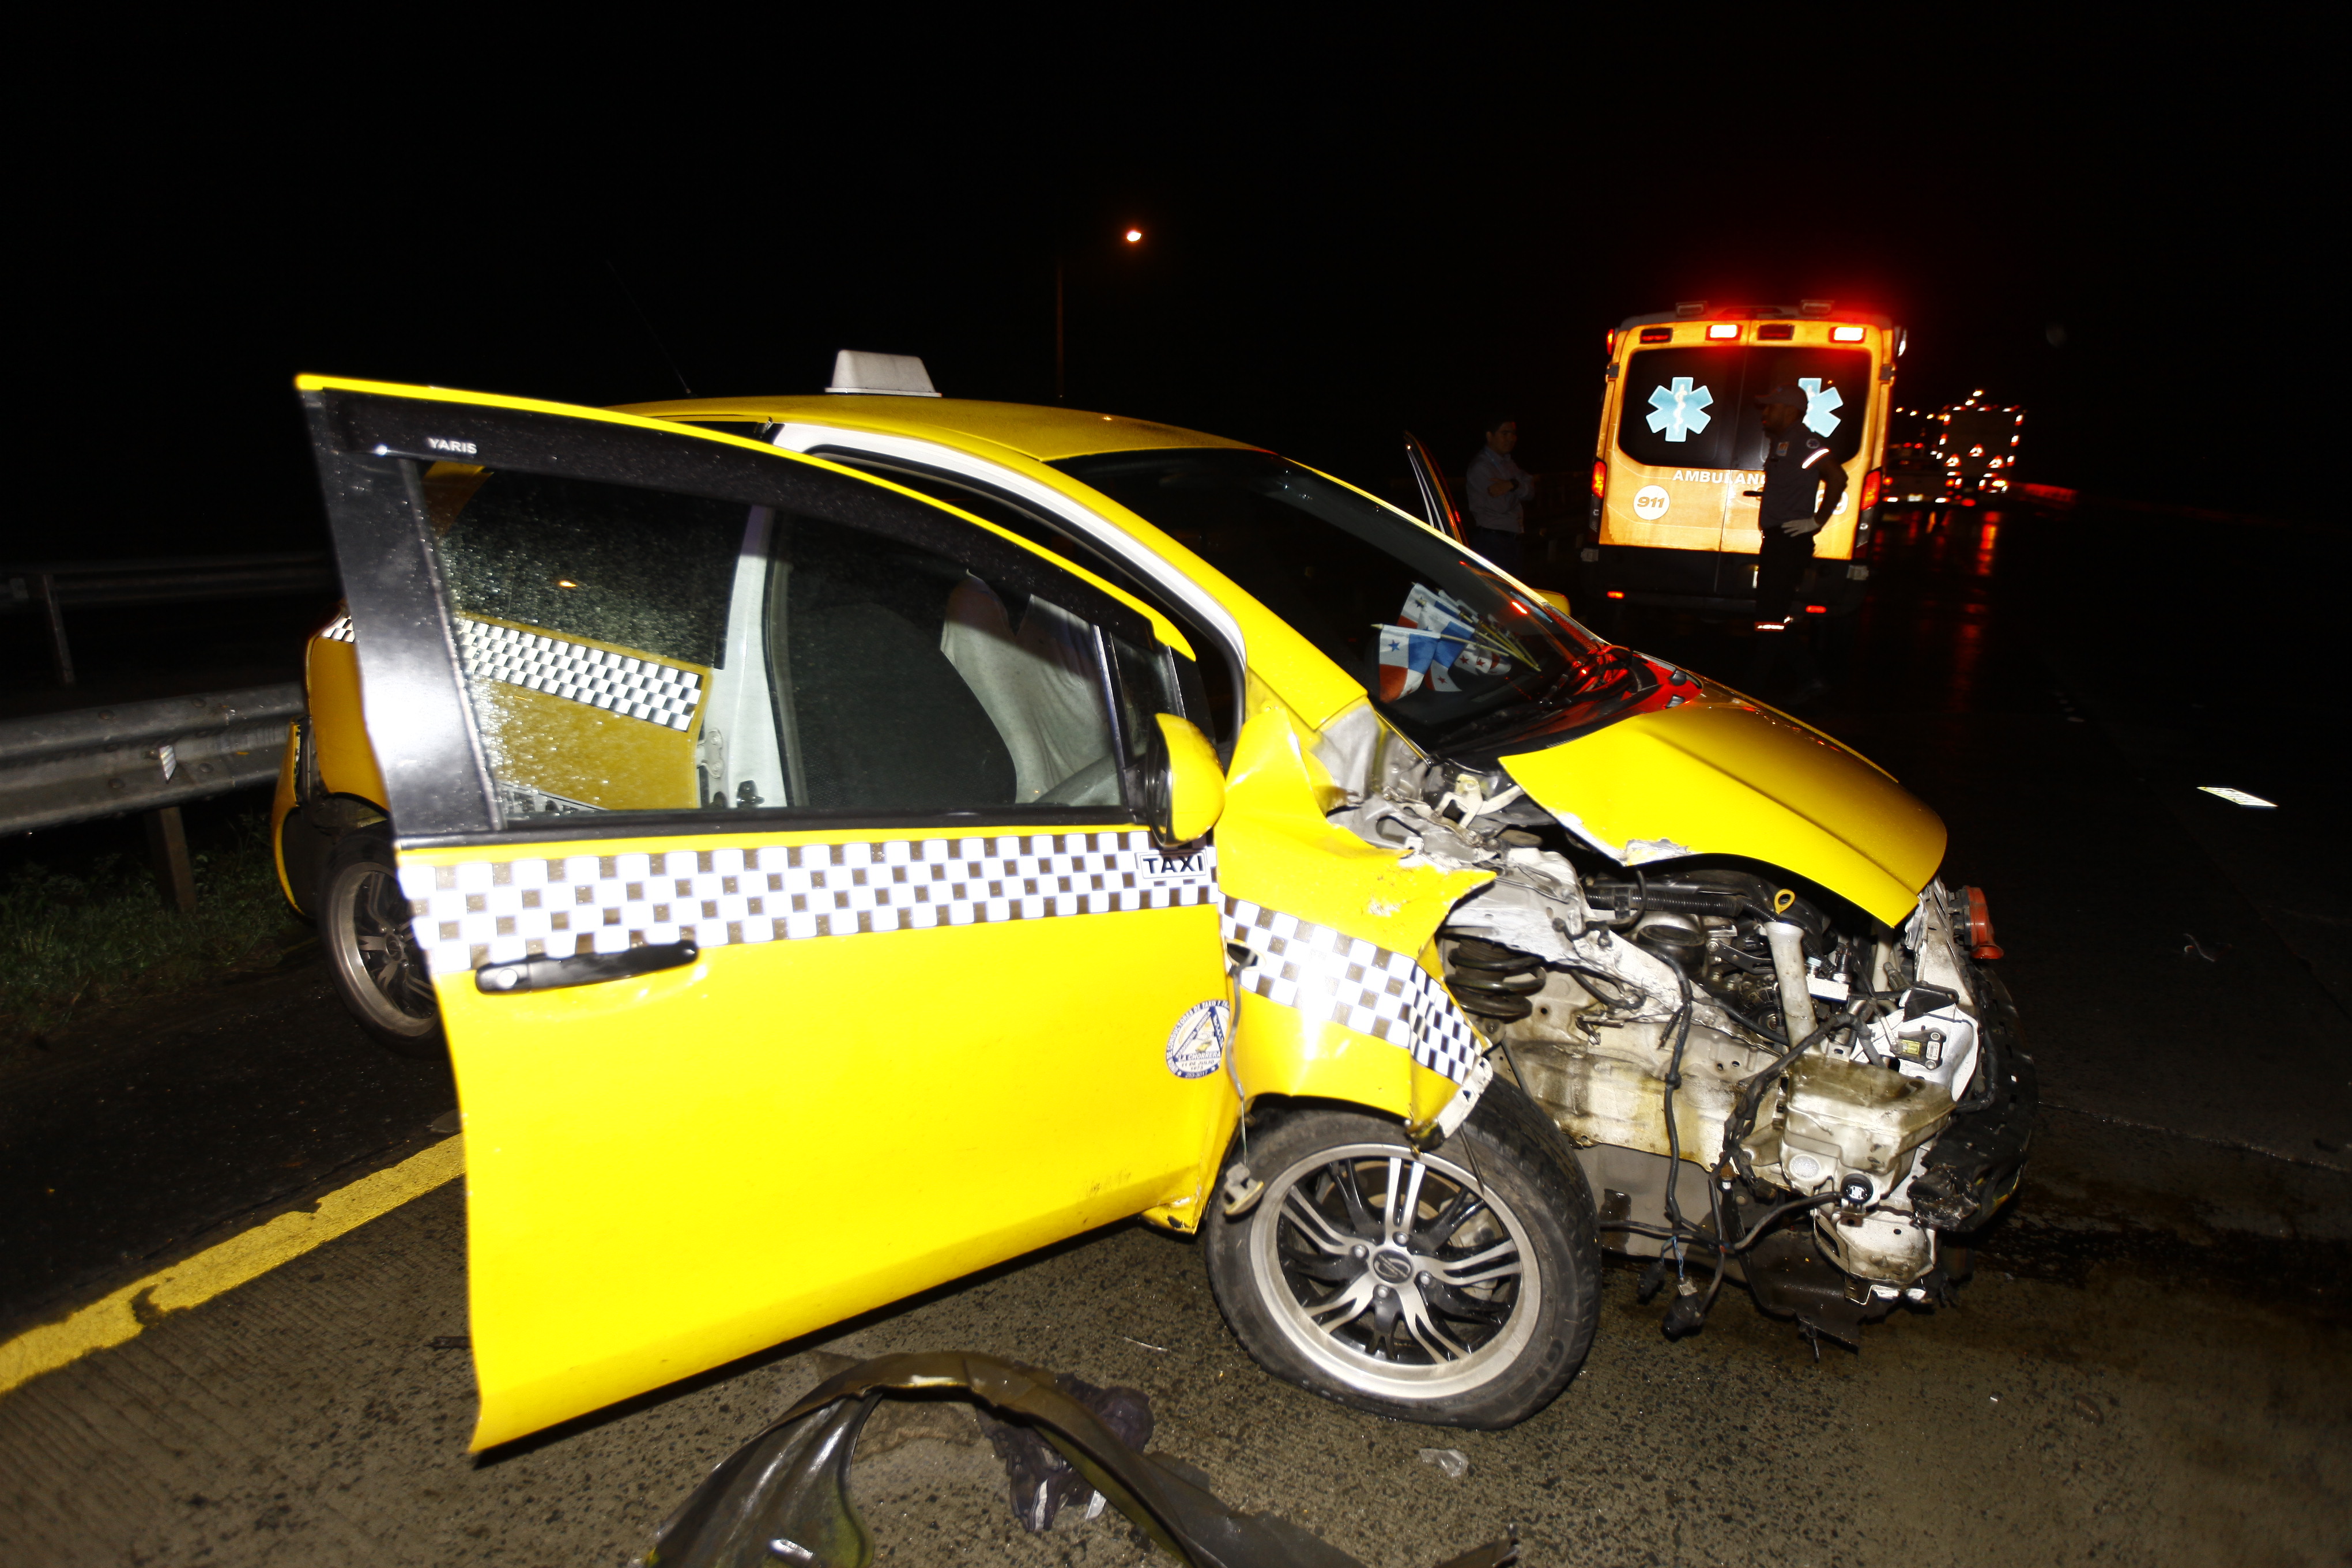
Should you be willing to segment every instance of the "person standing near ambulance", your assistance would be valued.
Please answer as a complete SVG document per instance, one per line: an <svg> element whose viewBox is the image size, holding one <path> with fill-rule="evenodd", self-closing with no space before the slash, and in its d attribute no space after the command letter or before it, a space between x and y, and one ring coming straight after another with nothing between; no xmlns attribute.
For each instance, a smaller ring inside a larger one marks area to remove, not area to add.
<svg viewBox="0 0 2352 1568"><path fill-rule="evenodd" d="M1499 416L1487 420L1485 444L1468 464L1465 483L1471 547L1505 572L1517 575L1522 571L1525 503L1534 494L1534 479L1512 458L1518 433L1515 419Z"/></svg>
<svg viewBox="0 0 2352 1568"><path fill-rule="evenodd" d="M1804 424L1811 395L1802 388L1782 384L1756 398L1767 443L1764 486L1759 495L1759 523L1762 537L1759 553L1754 630L1756 639L1748 679L1750 686L1763 686L1783 651L1802 688L1790 701L1806 701L1827 689L1801 627L1790 627L1796 591L1813 553L1815 537L1843 502L1848 477L1832 454L1828 439Z"/></svg>

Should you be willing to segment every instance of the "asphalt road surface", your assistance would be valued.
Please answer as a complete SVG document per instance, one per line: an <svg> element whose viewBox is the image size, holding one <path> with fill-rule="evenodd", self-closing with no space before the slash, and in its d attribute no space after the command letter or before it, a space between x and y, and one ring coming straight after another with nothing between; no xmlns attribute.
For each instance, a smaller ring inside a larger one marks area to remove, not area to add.
<svg viewBox="0 0 2352 1568"><path fill-rule="evenodd" d="M1610 1271L1600 1335L1586 1369L1551 1410L1509 1433L1465 1434L1387 1423L1331 1406L1260 1374L1219 1322L1193 1247L1135 1226L1115 1226L476 1460L463 1454L473 1407L465 1334L462 1184L446 1184L194 1308L141 1311L141 1331L0 1394L0 1562L50 1563L625 1563L713 1464L840 1361L895 1349L981 1350L1143 1390L1157 1418L1152 1446L1201 1468L1228 1501L1287 1515L1379 1568L1433 1563L1517 1523L1530 1563L2345 1563L2352 1561L2352 977L2345 956L2352 836L2341 819L2333 601L2352 550L2330 536L2082 513L2059 519L2009 512L1886 532L1869 609L1830 655L1837 684L1805 716L1871 754L1944 814L1953 831L1948 876L1987 888L2045 1090L2034 1164L1953 1310L1902 1313L1818 1362L1792 1328L1727 1300L1695 1340L1667 1343L1626 1268ZM292 1226L438 1146L455 1098L446 1071L382 1056L340 1016L317 972L295 970L62 1048L0 1089L0 1336L18 1335L266 1223ZM1024 1537L1005 1505L1003 1475L960 1405L898 1407L865 1444L855 1482L885 1562L1118 1563L1150 1560L1114 1513ZM1737 681L1745 648L1723 630L1654 616L1627 621L1625 640ZM2198 792L2225 784L2280 803L2253 811ZM1468 1458L1458 1479L1417 1457L1434 1447Z"/></svg>

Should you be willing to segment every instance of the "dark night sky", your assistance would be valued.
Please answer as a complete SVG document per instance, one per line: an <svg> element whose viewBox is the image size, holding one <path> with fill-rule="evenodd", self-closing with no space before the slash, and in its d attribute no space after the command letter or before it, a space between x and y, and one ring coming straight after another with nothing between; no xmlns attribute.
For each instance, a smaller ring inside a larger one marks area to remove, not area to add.
<svg viewBox="0 0 2352 1568"><path fill-rule="evenodd" d="M16 559L309 546L322 533L288 379L305 369L606 404L675 395L673 374L614 280L625 277L698 393L815 391L841 345L922 354L950 395L1050 398L1052 258L1058 237L1070 259L1070 401L1265 442L1376 486L1401 470L1394 433L1408 424L1458 461L1490 406L1519 415L1530 467L1579 468L1590 449L1604 329L1680 299L1834 299L1883 310L1913 329L1897 401L1937 405L1979 386L2029 407L2028 479L2276 515L2318 515L2317 495L2247 488L2246 463L2319 380L2284 323L2336 271L2320 248L2319 133L2291 65L2316 43L2212 20L2179 46L2049 33L1840 44L1817 29L1801 68L1759 74L1742 65L1776 52L1751 15L1714 32L1635 41L1498 24L1477 37L1433 27L1354 43L1324 30L1232 30L1213 13L1150 12L1156 33L1038 64L998 37L917 61L877 52L887 13L866 11L861 27L817 37L779 17L581 53L512 37L452 55L347 37L304 58L89 79L88 139L59 139L20 166L27 327L18 367L50 444L0 553ZM1139 254L1114 237L1130 221L1150 235Z"/></svg>

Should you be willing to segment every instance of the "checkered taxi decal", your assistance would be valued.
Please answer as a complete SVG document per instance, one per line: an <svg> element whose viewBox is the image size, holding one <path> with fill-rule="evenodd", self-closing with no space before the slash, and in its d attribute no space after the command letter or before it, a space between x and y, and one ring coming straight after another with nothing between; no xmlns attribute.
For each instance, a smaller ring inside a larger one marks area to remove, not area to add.
<svg viewBox="0 0 2352 1568"><path fill-rule="evenodd" d="M1196 905L1219 901L1214 847L1172 860L1160 855L1142 830L884 841L404 865L399 872L417 942L436 976L530 956L564 956L692 939L700 948ZM1223 937L1258 955L1238 981L1250 993L1395 1045L1456 1083L1467 1081L1481 1047L1470 1025L1440 984L1410 956L1241 900L1222 899Z"/></svg>
<svg viewBox="0 0 2352 1568"><path fill-rule="evenodd" d="M1482 1047L1470 1024L1438 981L1410 956L1230 896L1223 900L1225 940L1246 945L1258 959L1239 975L1243 990L1403 1047L1421 1064L1459 1084L1467 1081Z"/></svg>
<svg viewBox="0 0 2352 1568"><path fill-rule="evenodd" d="M543 634L460 616L455 622L467 675L541 691L681 731L688 731L703 693L699 673L649 658L627 656Z"/></svg>
<svg viewBox="0 0 2352 1568"><path fill-rule="evenodd" d="M1217 895L1213 848L1174 860L1161 857L1144 831L982 837L698 850L403 866L400 881L411 902L414 933L436 976L533 955L566 956L690 939L707 947L1204 904Z"/></svg>
<svg viewBox="0 0 2352 1568"><path fill-rule="evenodd" d="M544 692L680 731L688 731L704 690L699 672L651 658L627 656L544 634L461 616L454 618L467 674ZM352 619L340 615L317 634L320 638L352 644L355 639Z"/></svg>

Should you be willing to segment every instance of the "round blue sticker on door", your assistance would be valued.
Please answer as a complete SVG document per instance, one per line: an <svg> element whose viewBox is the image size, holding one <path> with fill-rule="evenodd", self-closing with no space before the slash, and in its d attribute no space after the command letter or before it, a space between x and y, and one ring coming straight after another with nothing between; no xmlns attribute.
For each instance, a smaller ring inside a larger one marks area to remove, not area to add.
<svg viewBox="0 0 2352 1568"><path fill-rule="evenodd" d="M1223 998L1202 1002L1188 1009L1179 1019L1169 1038L1165 1058L1169 1070L1180 1079L1197 1079L1216 1073L1222 1067L1230 1027L1231 1004Z"/></svg>

